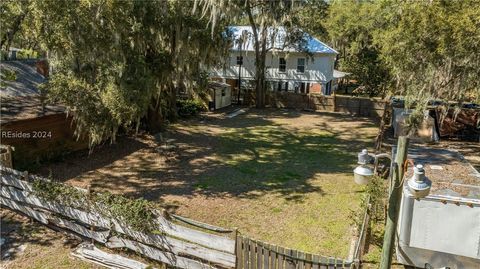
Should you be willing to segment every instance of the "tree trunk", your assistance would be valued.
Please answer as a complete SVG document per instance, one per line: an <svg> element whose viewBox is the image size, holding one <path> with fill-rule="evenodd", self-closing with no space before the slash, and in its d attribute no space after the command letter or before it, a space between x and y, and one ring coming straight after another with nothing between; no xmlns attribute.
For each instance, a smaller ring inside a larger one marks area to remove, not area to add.
<svg viewBox="0 0 480 269"><path fill-rule="evenodd" d="M267 27L264 25L257 26L254 19L252 12L252 8L251 4L249 0L245 2L246 12L248 16L249 22L252 28L253 34L255 53L255 61L256 69L255 76L255 80L256 106L258 108L265 108L265 71L266 51ZM258 31L260 27L261 34L259 38Z"/></svg>
<svg viewBox="0 0 480 269"><path fill-rule="evenodd" d="M257 80L256 87L256 108L265 108L266 82L265 74L266 62L266 55L267 47L266 49L267 41L267 27L262 27L261 34L258 46L256 46L260 49L256 51L256 65L256 82Z"/></svg>
<svg viewBox="0 0 480 269"><path fill-rule="evenodd" d="M146 123L147 130L152 133L156 133L162 130L163 125L164 121L164 118L161 112L161 109L160 100L156 99L152 99L152 104L149 108L147 114L145 123Z"/></svg>

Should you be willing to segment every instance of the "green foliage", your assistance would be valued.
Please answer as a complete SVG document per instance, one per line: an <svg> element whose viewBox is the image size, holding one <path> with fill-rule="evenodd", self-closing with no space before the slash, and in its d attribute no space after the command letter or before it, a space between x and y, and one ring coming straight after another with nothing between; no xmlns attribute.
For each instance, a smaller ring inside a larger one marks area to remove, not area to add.
<svg viewBox="0 0 480 269"><path fill-rule="evenodd" d="M120 195L113 194L106 192L90 194L71 186L57 182L37 179L33 181L33 188L35 195L48 201L55 201L70 206L77 207L88 210L93 210L100 213L104 216L118 220L126 224L136 231L147 232L153 232L157 230L155 223L155 215L154 213L155 207L152 203L142 199L130 199Z"/></svg>
<svg viewBox="0 0 480 269"><path fill-rule="evenodd" d="M46 200L55 201L60 202L67 205L74 205L80 203L85 203L86 199L85 193L75 188L58 182L37 179L33 181L33 189L35 194L40 197Z"/></svg>
<svg viewBox="0 0 480 269"><path fill-rule="evenodd" d="M176 93L183 89L196 89L201 68L210 66L226 54L228 37L222 35L223 27L213 31L207 20L198 13L192 13L194 2L177 0L169 1L57 1L28 1L31 18L30 29L41 29L42 34L36 38L42 49L49 52L49 62L54 70L45 89L50 100L64 104L72 114L76 123L76 132L77 136L88 135L91 146L100 143L107 138L114 139L119 128L127 129L138 126L139 121L143 119L150 125L159 124L169 117L175 116Z"/></svg>
<svg viewBox="0 0 480 269"><path fill-rule="evenodd" d="M387 196L384 180L380 177L374 176L371 180L369 184L366 185L364 194L362 197L360 207L361 210L352 210L350 215L353 222L355 226L359 229L361 228L363 222L365 210L368 210L371 218L377 221L384 218L384 212L385 200Z"/></svg>
<svg viewBox="0 0 480 269"><path fill-rule="evenodd" d="M17 77L16 71L5 68L3 70L2 68L0 75L1 73L1 80L8 81L16 81Z"/></svg>
<svg viewBox="0 0 480 269"><path fill-rule="evenodd" d="M468 0L466 1L423 1L409 2L383 1L382 6L386 7L379 13L387 26L377 33L376 42L381 49L382 58L391 71L396 84L395 93L407 96L406 104L409 108L414 106L422 110L426 107L428 99L440 99L457 102L472 101L480 101L480 83L478 79L480 72L480 12L479 0Z"/></svg>
<svg viewBox="0 0 480 269"><path fill-rule="evenodd" d="M32 49L22 49L18 52L17 53L16 58L19 59L33 59L38 57L38 53Z"/></svg>
<svg viewBox="0 0 480 269"><path fill-rule="evenodd" d="M381 27L383 22L375 15L379 13L377 4L367 1L352 1L336 1L332 3L329 9L328 16L324 23L332 43L336 49L340 52L339 67L342 71L350 72L353 79L363 86L357 94L361 94L371 96L384 95L386 91L390 77L388 70L380 58L379 47L374 42L374 33Z"/></svg>
<svg viewBox="0 0 480 269"><path fill-rule="evenodd" d="M182 117L189 117L193 116L198 115L198 113L205 110L205 106L200 100L194 99L186 99L184 100L178 100L177 103L178 114Z"/></svg>
<svg viewBox="0 0 480 269"><path fill-rule="evenodd" d="M380 220L384 218L384 214L385 200L388 197L387 190L385 187L385 180L378 176L374 176L371 181L366 187L366 193L369 198L369 202L371 206L370 211L372 219L373 218L376 220ZM366 205L367 202L367 198L364 198L362 202L363 205Z"/></svg>
<svg viewBox="0 0 480 269"><path fill-rule="evenodd" d="M401 95L405 97L407 108L415 108L421 112L425 109L429 100L442 100L460 104L464 102L480 102L480 83L478 79L480 73L480 43L480 4L479 0L451 1L438 0L430 1L406 1L390 0L368 1L346 0L342 1L328 1L327 16L318 22L325 28L315 30L315 35L322 36L326 30L331 44L340 54L336 68L352 73L351 77L363 86L355 93L373 96ZM311 13L305 12L304 21L308 20ZM422 113L416 113L411 117L421 117Z"/></svg>
<svg viewBox="0 0 480 269"><path fill-rule="evenodd" d="M321 40L327 40L328 36L327 30L325 25L326 21L325 18L328 17L329 9L329 3L324 0L310 0L299 7L293 18L295 24L300 28L308 33L313 35Z"/></svg>
<svg viewBox="0 0 480 269"><path fill-rule="evenodd" d="M151 232L155 231L155 216L152 210L154 209L153 205L149 202L143 199L130 199L120 195L116 195L109 193L100 193L93 196L96 207L99 208L100 212L105 214L105 215L121 221L128 224L133 229L144 232Z"/></svg>

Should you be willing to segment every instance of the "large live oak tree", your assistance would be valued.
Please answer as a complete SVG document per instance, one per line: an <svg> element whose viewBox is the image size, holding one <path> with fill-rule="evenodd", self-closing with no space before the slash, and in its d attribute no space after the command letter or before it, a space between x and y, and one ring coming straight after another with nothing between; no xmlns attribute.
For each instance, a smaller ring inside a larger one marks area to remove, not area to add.
<svg viewBox="0 0 480 269"><path fill-rule="evenodd" d="M30 19L25 20L26 12L19 12L17 18L29 24L21 27L34 33L41 49L48 54L48 59L53 71L45 88L50 99L65 105L74 117L77 135L88 135L91 145L98 144L108 138L114 139L119 128L138 128L141 121L145 122L148 129L156 132L166 120L176 115L176 99L178 90L196 91L205 85L203 72L212 64L225 57L229 40L221 26L217 30L210 27L207 19L192 12L194 3L190 1L175 0L169 1L149 1L83 0L75 1L43 0L41 1L24 1ZM7 42L12 39L9 33L19 28L15 22L7 30Z"/></svg>

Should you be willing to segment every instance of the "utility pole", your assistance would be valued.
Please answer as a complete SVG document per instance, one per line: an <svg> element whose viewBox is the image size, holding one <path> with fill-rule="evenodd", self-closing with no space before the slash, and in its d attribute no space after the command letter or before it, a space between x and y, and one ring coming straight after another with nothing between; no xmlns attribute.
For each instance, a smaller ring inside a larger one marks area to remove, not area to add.
<svg viewBox="0 0 480 269"><path fill-rule="evenodd" d="M393 249L395 241L395 236L399 211L403 188L403 184L402 180L404 175L404 168L408 153L408 149L409 139L405 136L400 136L398 139L397 150L395 160L393 166L393 187L389 196L388 211L388 215L386 224L381 258L380 269L390 269L392 260Z"/></svg>

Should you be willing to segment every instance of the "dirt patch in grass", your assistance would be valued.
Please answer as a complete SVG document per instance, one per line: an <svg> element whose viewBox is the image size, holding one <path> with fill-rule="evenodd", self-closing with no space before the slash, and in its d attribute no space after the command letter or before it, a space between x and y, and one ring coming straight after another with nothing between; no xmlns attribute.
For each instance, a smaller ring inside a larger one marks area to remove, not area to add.
<svg viewBox="0 0 480 269"><path fill-rule="evenodd" d="M162 136L162 141L169 140L168 145L174 145L174 150L162 150L159 136L142 135L136 138L120 138L117 144L98 148L90 156L85 152L68 157L64 162L45 166L39 172L78 186L124 194L134 197L140 197L159 202L170 211L201 221L227 227L238 227L240 232L257 239L288 247L325 255L344 257L348 255L351 237L350 211L358 207L362 188L353 183L351 172L355 165L357 152L363 148L372 146L377 128L371 120L335 113L310 113L291 110L252 110L230 119L218 114L208 115L200 119L179 122L170 126Z"/></svg>

